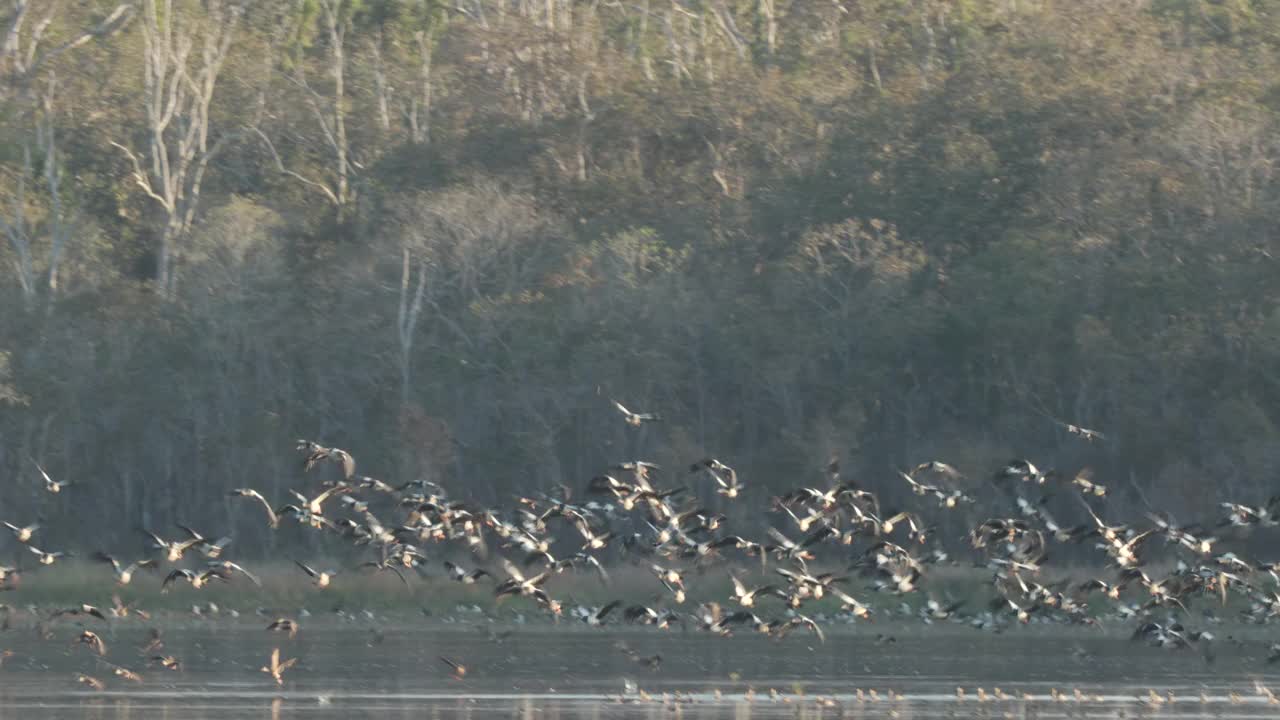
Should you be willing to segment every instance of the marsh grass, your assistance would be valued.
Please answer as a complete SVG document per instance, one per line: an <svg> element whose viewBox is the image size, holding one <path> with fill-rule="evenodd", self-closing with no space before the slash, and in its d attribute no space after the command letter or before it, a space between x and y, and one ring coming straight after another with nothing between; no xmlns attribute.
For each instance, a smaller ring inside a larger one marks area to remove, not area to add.
<svg viewBox="0 0 1280 720"><path fill-rule="evenodd" d="M27 570L16 588L0 594L0 602L12 608L34 607L44 610L86 603L108 608L115 594L127 605L156 614L192 616L194 606L206 615L211 602L222 613L232 610L246 615L260 610L286 614L304 609L315 615L370 612L422 621L475 617L494 621L549 620L546 613L527 598L494 599L491 580L465 586L443 576L434 562L426 572L405 571L409 588L391 573L356 569L342 569L330 587L320 590L291 562L251 566L263 584L260 588L242 576L195 591L185 582L174 583L163 593L160 584L170 568L149 572L139 570L130 586L117 587L110 572L100 564L75 560L52 567ZM687 570L688 599L679 607L645 564L611 567L607 586L593 572L563 573L550 578L544 587L568 609L576 605L599 606L619 598L625 605L642 604L690 613L702 602L715 601L731 609L732 587L727 567L714 566L703 571ZM902 596L871 591L853 572L844 589L876 610L876 621L898 616L903 604L914 611L932 597L944 602L966 599L962 614L982 612L994 596L989 569L961 566L931 567L920 592ZM758 564L732 567L749 585L783 584L771 563L763 572ZM1246 606L1243 600L1234 597L1225 608L1209 598L1196 600L1196 609L1211 607L1225 619ZM1068 577L1078 582L1099 570L1081 568L1062 570L1035 579L1046 584ZM802 613L835 615L840 605L829 597L805 603ZM784 611L781 601L765 599L757 612L765 617ZM1110 603L1096 596L1091 604L1095 613L1110 608ZM314 567L330 567L324 561Z"/></svg>
<svg viewBox="0 0 1280 720"><path fill-rule="evenodd" d="M495 601L492 581L484 580L474 585L457 584L441 574L433 562L427 572L404 571L409 588L392 573L357 569L341 570L330 587L320 590L292 562L250 566L262 583L260 588L238 573L228 583L215 582L197 591L184 582L174 582L165 593L160 584L171 568L137 572L131 584L117 587L109 571L99 564L78 560L26 571L17 588L0 595L0 601L15 607L87 603L108 607L114 594L125 603L151 611L189 611L192 606L213 603L223 610L252 611L261 608L305 608L313 613L338 610L411 611L437 615L450 613L460 605L496 617L537 614L537 606L522 597ZM627 604L674 607L670 594L660 585L647 565L627 565L610 568L607 586L593 572L563 573L549 578L545 589L566 605L600 605L619 598ZM687 570L688 596L683 608L688 611L704 600L724 602L733 595L728 568L714 567L701 571ZM931 575L931 585L957 597L969 596L985 582L985 573L962 568L942 568ZM856 579L848 591L880 607L902 603L919 604L915 598L862 592ZM746 582L756 584L782 584L770 565L763 573L757 565L735 568ZM809 603L805 608L829 610L833 603ZM316 569L330 567L324 562L315 562Z"/></svg>

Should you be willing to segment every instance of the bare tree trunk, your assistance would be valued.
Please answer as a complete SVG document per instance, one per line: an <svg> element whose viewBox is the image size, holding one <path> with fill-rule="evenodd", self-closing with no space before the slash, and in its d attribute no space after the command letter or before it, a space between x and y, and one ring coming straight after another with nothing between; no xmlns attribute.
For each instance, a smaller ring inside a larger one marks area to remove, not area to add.
<svg viewBox="0 0 1280 720"><path fill-rule="evenodd" d="M668 42L671 58L668 62L671 66L673 77L679 80L685 78L691 78L692 74L688 69L689 64L687 56L691 55L686 50L685 46L677 36L677 30L675 20L675 14L678 9L687 27L689 19L685 11L679 8L673 0L671 7L663 14L663 30Z"/></svg>
<svg viewBox="0 0 1280 720"><path fill-rule="evenodd" d="M921 69L924 87L929 88L929 79L932 73L934 57L936 53L936 39L934 31L926 10L921 15L921 23L923 28L925 39L925 46L921 61Z"/></svg>
<svg viewBox="0 0 1280 720"><path fill-rule="evenodd" d="M31 243L27 221L27 206L26 185L33 174L32 169L30 148L25 142L22 147L23 157L23 166L18 178L11 204L10 219L0 216L0 222L16 255L15 268L18 277L24 304L29 309L34 302L35 294L35 273L32 260Z"/></svg>
<svg viewBox="0 0 1280 720"><path fill-rule="evenodd" d="M425 260L420 263L417 276L416 287L411 288L412 272L411 254L407 244L402 250L402 266L397 324L400 353L401 388L401 405L402 409L408 406L411 391L412 353L416 328L422 308L425 293L427 264Z"/></svg>
<svg viewBox="0 0 1280 720"><path fill-rule="evenodd" d="M55 47L42 48L41 44L59 9L57 3L37 4L45 10L26 33L23 28L32 4L27 0L15 0L0 47L0 99L13 103L10 117L25 122L26 117L33 117L36 150L43 151L44 198L46 203L45 224L48 237L48 248L43 270L37 269L32 225L26 216L29 212L27 186L36 178L30 141L22 140L22 164L12 196L9 217L0 216L0 224L15 253L15 267L25 307L29 309L34 306L39 290L38 274L44 273L46 290L51 295L58 290L58 271L65 246L75 222L65 210L60 161L56 143L54 107L58 76L52 71L42 72L47 63L62 54L95 38L108 36L124 26L132 16L133 7L121 4L96 27L79 32ZM40 93L34 102L30 102L33 90Z"/></svg>
<svg viewBox="0 0 1280 720"><path fill-rule="evenodd" d="M339 200L339 219L342 220L342 212L349 198L348 158L349 146L346 135L345 116L345 37L348 24L339 20L343 0L321 0L321 5L325 15L325 21L329 36L331 68L334 84L332 111L332 120L335 136L333 140L337 169L337 188L335 193Z"/></svg>
<svg viewBox="0 0 1280 720"><path fill-rule="evenodd" d="M180 244L190 228L197 207L203 176L209 162L229 136L224 135L214 145L209 145L209 109L216 83L229 49L242 8L222 0L207 0L203 14L188 6L175 11L173 0L162 0L163 6L158 8L156 0L143 0L144 75L143 101L149 138L145 153L137 153L120 143L112 143L126 154L132 165L134 182L164 210L164 223L160 233L155 280L157 290L165 296L173 292L176 281L175 268L180 257ZM192 68L190 56L198 41L200 45L200 61ZM142 154L150 167L143 170Z"/></svg>
<svg viewBox="0 0 1280 720"><path fill-rule="evenodd" d="M746 40L737 27L736 23L730 11L724 2L718 2L712 6L712 11L723 34L729 41L740 58L745 59L747 47Z"/></svg>
<svg viewBox="0 0 1280 720"><path fill-rule="evenodd" d="M414 143L427 144L430 140L432 97L433 88L432 81L432 62L435 44L435 25L414 33L414 39L418 49L419 59L419 98L414 101L412 116L412 135Z"/></svg>
<svg viewBox="0 0 1280 720"><path fill-rule="evenodd" d="M586 182L588 173L588 166L586 144L587 146L587 129L594 117L587 99L587 73L585 72L579 77L577 94L582 117L578 127L576 152L577 166L577 178L579 182Z"/></svg>
<svg viewBox="0 0 1280 720"><path fill-rule="evenodd" d="M767 54L771 57L775 54L777 41L777 26L774 0L758 0L758 12L763 32Z"/></svg>
<svg viewBox="0 0 1280 720"><path fill-rule="evenodd" d="M58 273L64 248L75 222L75 217L68 218L63 205L62 171L57 152L53 111L53 101L57 77L51 74L47 89L42 98L44 125L41 139L45 147L44 176L50 204L48 219L50 241L46 265L46 288L50 299L58 292ZM47 307L52 308L52 302Z"/></svg>
<svg viewBox="0 0 1280 720"><path fill-rule="evenodd" d="M43 65L64 53L95 38L109 35L120 29L131 19L134 9L132 4L121 4L98 25L74 35L57 46L41 51L40 45L59 8L57 3L45 0L36 4L45 8L45 12L36 22L24 40L23 29L31 4L30 0L13 0L13 10L9 16L9 26L0 45L0 76L6 80L0 87L0 99L10 99L25 92Z"/></svg>
<svg viewBox="0 0 1280 720"><path fill-rule="evenodd" d="M883 88L880 71L879 71L877 55L877 49L874 39L869 44L868 48L869 68L872 78L878 92L883 92Z"/></svg>
<svg viewBox="0 0 1280 720"><path fill-rule="evenodd" d="M699 15L699 39L701 48L703 55L703 62L705 78L708 83L715 83L715 76L712 53L710 42L709 24L706 11Z"/></svg>
<svg viewBox="0 0 1280 720"><path fill-rule="evenodd" d="M646 45L646 41L650 11L650 0L643 0L639 10L640 15L636 32L635 49L638 55L644 77L649 81L653 81L655 77L652 67L652 63Z"/></svg>
<svg viewBox="0 0 1280 720"><path fill-rule="evenodd" d="M384 40L383 32L379 29L370 44L374 64L373 71L375 84L377 107L378 126L385 133L390 131L389 97L390 91L382 56L382 47Z"/></svg>

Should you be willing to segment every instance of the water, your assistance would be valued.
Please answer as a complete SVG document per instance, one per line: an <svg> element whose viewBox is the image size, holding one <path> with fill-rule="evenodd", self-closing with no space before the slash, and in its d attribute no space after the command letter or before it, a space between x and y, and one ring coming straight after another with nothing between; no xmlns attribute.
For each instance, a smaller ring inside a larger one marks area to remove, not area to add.
<svg viewBox="0 0 1280 720"><path fill-rule="evenodd" d="M992 635L962 626L881 623L830 629L825 643L799 633L778 641L744 631L731 638L627 628L592 629L573 624L524 626L384 620L351 622L306 618L297 639L262 631L267 622L257 619L89 623L108 643L106 660L144 674L141 685L113 676L111 665L73 642L82 627L73 621L54 624L52 639L42 641L32 629L17 627L0 635L0 647L15 652L0 669L0 718L219 718L406 718L543 720L687 717L691 720L1008 717L1276 717L1280 710L1255 690L1254 679L1280 687L1277 666L1267 666L1270 629L1242 628L1221 631L1211 664L1195 651L1166 651L1129 642L1125 628L1106 630L1034 626ZM164 628L164 653L179 656L184 666L180 673L149 667L138 651L152 625ZM285 658L299 657L280 688L260 669L276 646ZM616 646L621 642L640 656L662 655L656 670L637 662ZM108 688L98 692L76 682L76 672L102 679ZM453 677L441 654L467 665L465 678ZM1143 701L1151 689L1174 698L1157 706ZM993 695L997 688L1010 699L978 702L978 689ZM1084 698L1059 702L1051 693L1078 690Z"/></svg>

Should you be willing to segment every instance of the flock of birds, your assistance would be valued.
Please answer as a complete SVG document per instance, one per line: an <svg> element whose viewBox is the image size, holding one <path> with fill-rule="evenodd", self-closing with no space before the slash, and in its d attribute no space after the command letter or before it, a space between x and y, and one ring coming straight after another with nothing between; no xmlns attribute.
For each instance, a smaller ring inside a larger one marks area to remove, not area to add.
<svg viewBox="0 0 1280 720"><path fill-rule="evenodd" d="M754 539L730 531L728 518L697 499L719 496L718 506L743 502L745 487L732 466L710 457L677 471L681 484L663 484L663 469L642 460L622 461L588 482L581 502L564 486L554 496L520 497L510 508L491 508L452 498L438 484L417 480L396 486L358 473L354 457L344 450L301 439L297 445L305 472L324 468L328 476L310 496L290 490L294 501L277 507L255 488L237 488L229 494L260 506L269 528L293 522L305 530L342 538L363 558L355 570L394 574L406 587L427 575L429 546L450 582L486 588L499 602L521 597L559 622L563 617L595 628L615 623L699 630L719 637L746 631L779 638L802 631L825 643L824 627L836 622L871 622L879 615L915 616L924 623L955 622L996 633L1020 623L1053 622L1091 626L1110 619L1133 623L1132 639L1172 650L1198 649L1212 662L1212 632L1185 625L1191 603L1205 599L1204 622L1219 621L1207 604L1227 605L1232 595L1242 598L1242 620L1263 624L1280 614L1280 563L1254 560L1218 547L1254 528L1280 526L1280 496L1260 506L1223 502L1221 516L1205 525L1179 525L1169 514L1151 511L1143 523L1106 520L1108 492L1086 469L1068 478L1024 459L1012 460L984 481L975 482L947 463L934 460L897 473L898 497L913 500L913 508L887 510L877 493L843 476L835 460L825 468L826 482L770 497L765 535ZM159 574L162 592L227 583L262 584L258 576L223 555L232 539L177 525L182 535L170 538L141 528L154 553L127 561L99 551L92 557L112 569L117 587L131 584L145 571ZM989 506L1006 510L971 527L965 536L976 565L988 571L991 601L957 600L937 592L930 578L933 567L957 564L937 537L939 515L965 510L961 517L973 517L979 492ZM116 597L109 608L83 604L38 615L37 632L53 640L56 622L69 616L81 624L73 645L82 646L121 679L141 683L141 674L109 659L107 643L89 624L131 616L149 617ZM586 571L610 588L609 567L628 563L643 568L653 588L639 603L617 599L596 608L573 604L560 597L558 576ZM1109 572L1084 579L1044 571L1052 550L1067 543L1092 548ZM46 548L39 524L5 524L17 544L43 568L71 555ZM181 659L164 653L161 633L154 629L140 653L154 669L181 670ZM1085 523L1060 524L1048 509L1048 499L1059 492L1080 505ZM345 572L293 560L319 592L343 582ZM280 686L298 658L283 659L277 645L261 670ZM20 563L0 567L0 590L15 590L29 572ZM294 638L302 627L298 617L275 617L265 629ZM615 401L624 422L634 428L662 420L657 414L633 412ZM443 666L455 679L467 676L462 659L440 656ZM46 491L66 493L71 483L56 481L37 463ZM638 664L657 669L661 655L645 656L619 645ZM1090 442L1105 439L1096 431L1064 424L1065 429ZM1159 565L1149 561L1156 540L1171 550ZM106 686L98 677L80 673L76 679L97 690ZM1274 645L1268 663L1280 661L1280 645ZM13 609L4 605L4 628ZM0 666L13 653L0 652Z"/></svg>

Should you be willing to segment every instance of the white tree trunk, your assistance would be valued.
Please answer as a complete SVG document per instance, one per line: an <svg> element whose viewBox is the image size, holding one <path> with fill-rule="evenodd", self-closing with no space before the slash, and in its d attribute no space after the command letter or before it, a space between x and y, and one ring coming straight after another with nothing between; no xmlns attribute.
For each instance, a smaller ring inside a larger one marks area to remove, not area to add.
<svg viewBox="0 0 1280 720"><path fill-rule="evenodd" d="M134 182L163 209L163 222L158 243L155 282L158 291L166 296L173 291L182 242L192 224L198 204L203 175L210 159L214 156L227 136L209 145L210 103L241 12L239 5L221 0L205 0L203 13L196 11L193 4L176 9L174 0L143 0L144 80L143 100L148 138L145 151L137 152L122 144L112 143L126 154L132 165ZM199 59L191 58L198 45Z"/></svg>
<svg viewBox="0 0 1280 720"><path fill-rule="evenodd" d="M26 195L29 184L38 188L30 140L21 140L22 162L10 199L7 217L0 213L0 224L15 254L15 269L26 308L34 307L40 288L40 275L44 277L44 287L50 296L58 290L61 259L74 226L74 219L66 209L61 165L56 143L54 103L58 78L49 63L60 55L93 39L108 36L123 27L133 15L133 7L121 4L97 26L74 34L60 44L48 48L42 47L42 42L60 7L53 2L33 4L44 11L28 30L25 25L32 3L28 0L15 0L0 45L0 75L5 81L0 87L0 99L8 102L9 117L24 124L30 117L35 137L35 149L43 154L44 189L31 199ZM37 202L45 209L43 224L33 222L28 215ZM42 269L37 257L42 251L44 255ZM45 250L37 248L43 239Z"/></svg>

